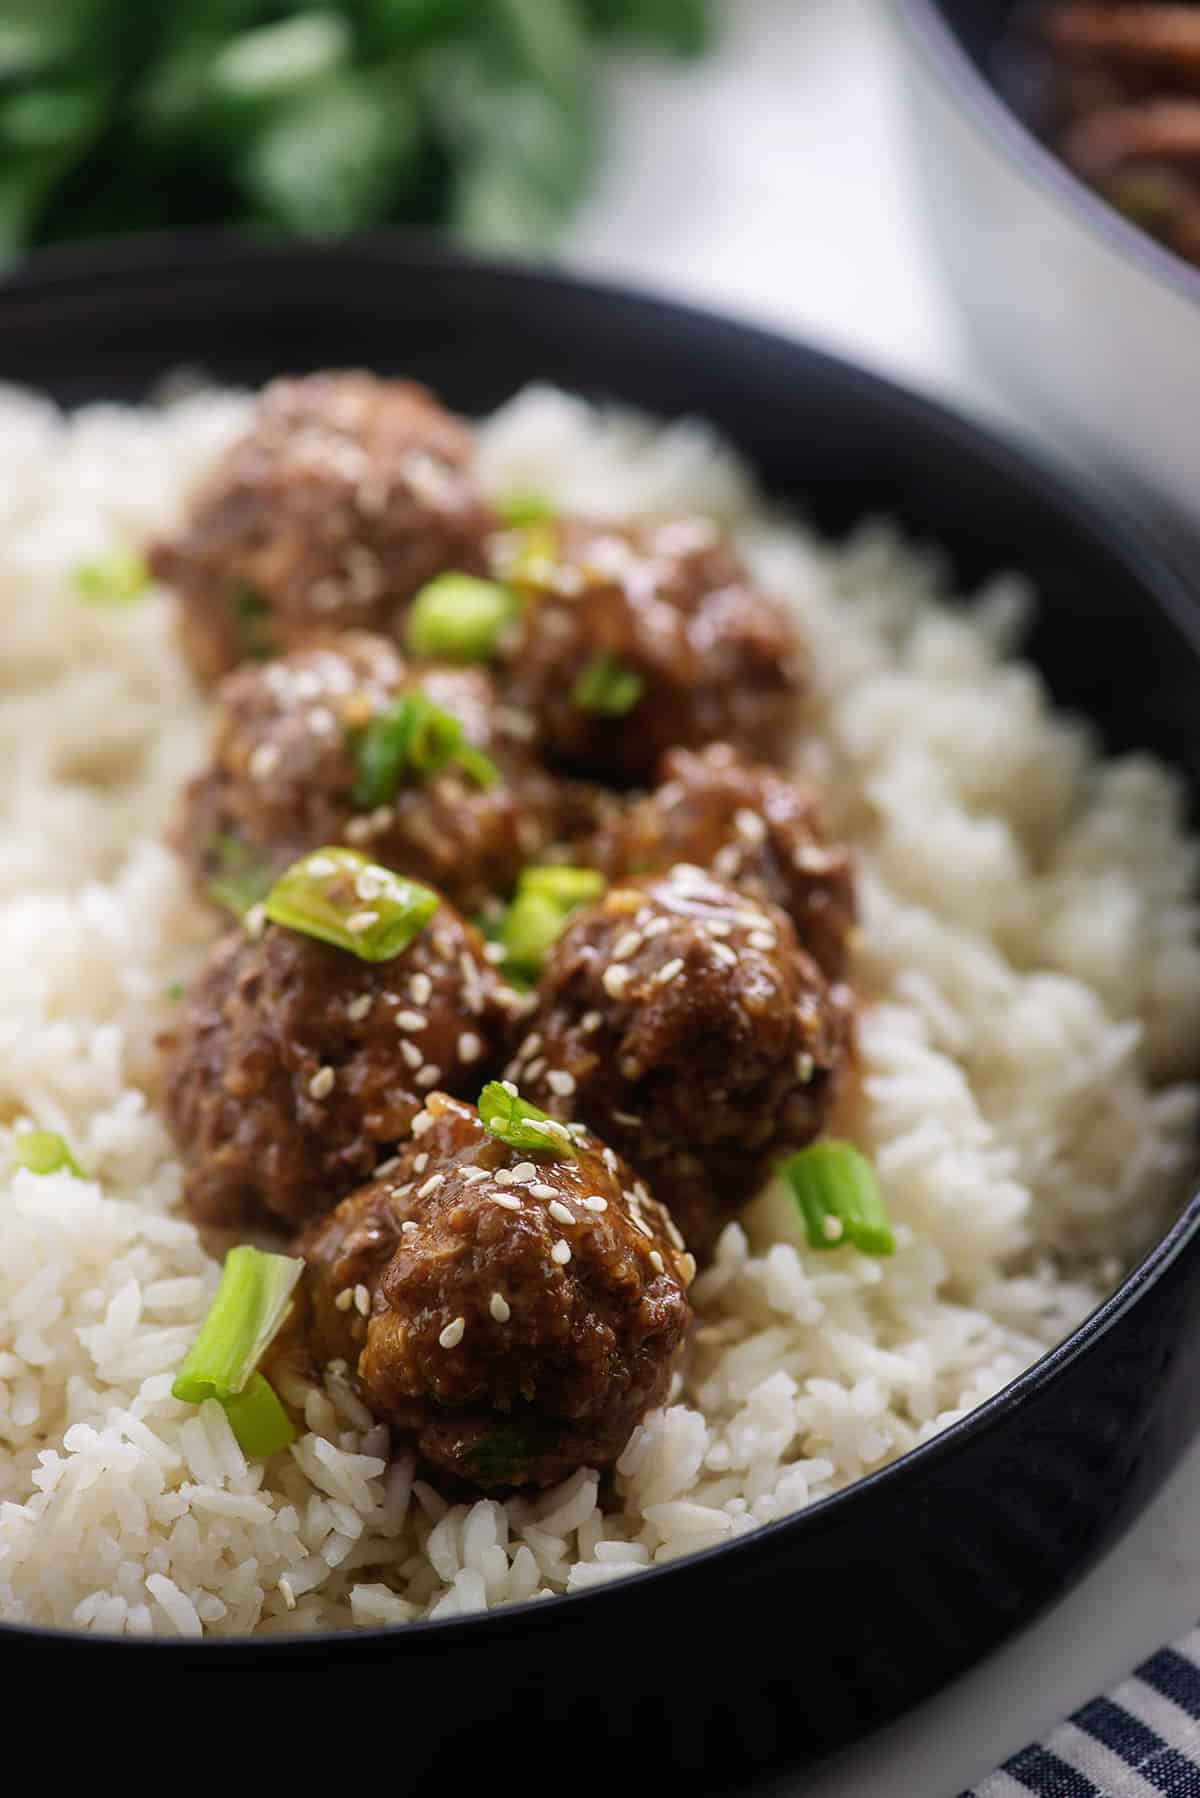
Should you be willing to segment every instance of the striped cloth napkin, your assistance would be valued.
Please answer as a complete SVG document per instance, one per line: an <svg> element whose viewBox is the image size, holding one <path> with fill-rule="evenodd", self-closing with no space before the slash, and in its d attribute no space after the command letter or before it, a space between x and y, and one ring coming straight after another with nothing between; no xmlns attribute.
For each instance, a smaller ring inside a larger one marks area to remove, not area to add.
<svg viewBox="0 0 1200 1798"><path fill-rule="evenodd" d="M961 1798L1108 1798L1200 1798L1200 1631L1199 1627L1174 1646L1159 1650L1109 1696L1092 1700L1049 1735L1043 1743L1030 1745L1008 1760L1003 1767Z"/></svg>

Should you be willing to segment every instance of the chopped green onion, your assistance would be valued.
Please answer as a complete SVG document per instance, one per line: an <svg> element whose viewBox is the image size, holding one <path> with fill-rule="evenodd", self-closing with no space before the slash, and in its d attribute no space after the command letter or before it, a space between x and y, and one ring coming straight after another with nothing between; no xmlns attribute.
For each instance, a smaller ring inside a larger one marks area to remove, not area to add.
<svg viewBox="0 0 1200 1798"><path fill-rule="evenodd" d="M512 1148L564 1156L575 1156L575 1150L567 1128L521 1097L514 1087L510 1092L509 1083L491 1081L481 1091L478 1107L481 1119L488 1132Z"/></svg>
<svg viewBox="0 0 1200 1798"><path fill-rule="evenodd" d="M500 928L499 938L506 950L505 973L522 981L533 981L539 976L547 952L562 933L573 909L598 897L605 887L604 877L595 870L563 866L546 866L526 869L520 878L514 898Z"/></svg>
<svg viewBox="0 0 1200 1798"><path fill-rule="evenodd" d="M261 1251L251 1245L241 1245L228 1251L218 1289L198 1334L172 1386L173 1397L195 1405L212 1396L223 1402L247 1391L263 1357L288 1315L294 1290L306 1264L300 1259Z"/></svg>
<svg viewBox="0 0 1200 1798"><path fill-rule="evenodd" d="M263 1457L279 1452L296 1439L297 1432L274 1390L264 1376L256 1372L251 1377L244 1391L220 1399L239 1445L251 1457Z"/></svg>
<svg viewBox="0 0 1200 1798"><path fill-rule="evenodd" d="M523 1471L536 1451L528 1432L510 1427L501 1429L486 1437L480 1439L468 1456L468 1463L472 1476L484 1486L515 1483L518 1474Z"/></svg>
<svg viewBox="0 0 1200 1798"><path fill-rule="evenodd" d="M163 990L163 997L169 1003L174 1004L179 1002L183 996L184 990L184 982L176 980L169 983Z"/></svg>
<svg viewBox="0 0 1200 1798"><path fill-rule="evenodd" d="M86 1178L64 1138L55 1132L35 1129L18 1133L13 1140L13 1154L17 1163L37 1175L47 1175L64 1170L78 1178Z"/></svg>
<svg viewBox="0 0 1200 1798"><path fill-rule="evenodd" d="M270 868L258 852L232 832L216 833L209 841L209 854L216 865L216 873L207 886L208 896L240 918L263 900L270 889L272 880Z"/></svg>
<svg viewBox="0 0 1200 1798"><path fill-rule="evenodd" d="M270 615L271 607L265 597L248 585L238 584L229 589L226 600L238 653L243 660L266 660L275 653L275 642L266 628L265 621Z"/></svg>
<svg viewBox="0 0 1200 1798"><path fill-rule="evenodd" d="M555 509L549 501L537 493L530 492L513 494L496 502L495 510L503 523L510 528L520 528L547 523L555 517Z"/></svg>
<svg viewBox="0 0 1200 1798"><path fill-rule="evenodd" d="M894 1253L895 1241L875 1172L869 1161L850 1143L832 1140L816 1143L789 1158L779 1170L789 1185L803 1221L809 1245L815 1249L830 1249L846 1243L869 1255L884 1256Z"/></svg>
<svg viewBox="0 0 1200 1798"><path fill-rule="evenodd" d="M526 868L521 875L518 890L532 892L549 899L563 910L568 911L597 898L604 892L606 883L603 875L595 869L568 865L548 864Z"/></svg>
<svg viewBox="0 0 1200 1798"><path fill-rule="evenodd" d="M643 676L605 650L594 656L578 676L573 686L571 695L572 703L578 710L605 717L622 717L637 705L644 691L645 683Z"/></svg>
<svg viewBox="0 0 1200 1798"><path fill-rule="evenodd" d="M272 886L264 904L265 916L274 923L350 952L368 963L387 961L402 953L430 921L439 903L435 891L409 880L349 849L329 846L313 852L293 864Z"/></svg>
<svg viewBox="0 0 1200 1798"><path fill-rule="evenodd" d="M354 794L355 804L369 810L389 802L406 775L422 780L431 778L456 761L479 787L490 787L500 776L495 764L467 740L459 720L430 701L422 691L414 690L399 697L387 710L371 721L355 740L352 751L359 779Z"/></svg>
<svg viewBox="0 0 1200 1798"><path fill-rule="evenodd" d="M515 594L501 584L463 574L449 573L437 577L418 592L409 611L406 629L407 646L413 655L426 658L442 658L461 663L486 662L494 656L503 634L519 613L520 603Z"/></svg>
<svg viewBox="0 0 1200 1798"><path fill-rule="evenodd" d="M122 606L131 604L142 596L151 584L151 575L142 556L133 551L118 551L109 556L77 565L73 572L73 583L80 596L88 600Z"/></svg>

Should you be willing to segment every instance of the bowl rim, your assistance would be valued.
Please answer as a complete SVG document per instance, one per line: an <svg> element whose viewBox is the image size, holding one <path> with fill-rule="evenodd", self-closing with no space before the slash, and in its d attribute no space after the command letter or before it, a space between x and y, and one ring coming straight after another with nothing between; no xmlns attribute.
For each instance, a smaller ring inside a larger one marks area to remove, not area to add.
<svg viewBox="0 0 1200 1798"><path fill-rule="evenodd" d="M898 28L956 105L961 116L984 132L1026 179L1120 257L1155 282L1171 289L1180 299L1200 307L1200 269L1196 269L1094 192L1060 157L1034 134L966 50L955 26L948 20L942 0L887 0Z"/></svg>
<svg viewBox="0 0 1200 1798"><path fill-rule="evenodd" d="M1200 610L1182 573L1130 513L1000 430L850 360L722 312L529 260L467 252L426 234L392 231L343 240L270 242L225 231L156 234L57 248L37 253L0 277L0 331L8 306L56 294L132 282L150 273L173 277L238 268L276 270L381 262L408 275L447 274L525 293L537 289L630 307L644 322L710 332L734 349L744 345L817 371L950 442L1074 524L1104 555L1147 590L1200 660ZM592 1607L588 1614L641 1602L704 1575L710 1562L749 1564L790 1540L825 1535L852 1509L873 1503L881 1490L898 1495L1052 1387L1148 1296L1177 1259L1200 1239L1199 1180L1175 1220L1087 1317L997 1392L926 1441L801 1511L759 1526L745 1535L547 1603L538 1598L466 1615L371 1627L234 1637L135 1637L0 1620L0 1651L10 1644L74 1657L117 1646L143 1670L148 1657L170 1654L172 1667L201 1666L215 1655L250 1662L270 1653L300 1663L328 1656L332 1643L347 1661L376 1653L448 1651L463 1638L569 1627L583 1598Z"/></svg>

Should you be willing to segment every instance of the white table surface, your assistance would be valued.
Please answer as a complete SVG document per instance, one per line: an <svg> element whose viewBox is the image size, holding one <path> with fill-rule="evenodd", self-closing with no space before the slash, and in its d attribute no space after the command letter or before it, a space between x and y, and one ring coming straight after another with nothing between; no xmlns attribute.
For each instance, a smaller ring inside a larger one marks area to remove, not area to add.
<svg viewBox="0 0 1200 1798"><path fill-rule="evenodd" d="M930 250L906 140L894 67L895 47L881 0L726 0L726 31L719 55L684 73L653 63L622 69L613 80L613 142L606 170L567 250L573 266L699 302L818 342L1027 432L972 361ZM1052 1613L932 1702L838 1760L790 1783L796 1798L950 1798L1089 1697L1113 1684L1149 1652L1191 1626L1200 1613L1200 1444L1135 1528Z"/></svg>

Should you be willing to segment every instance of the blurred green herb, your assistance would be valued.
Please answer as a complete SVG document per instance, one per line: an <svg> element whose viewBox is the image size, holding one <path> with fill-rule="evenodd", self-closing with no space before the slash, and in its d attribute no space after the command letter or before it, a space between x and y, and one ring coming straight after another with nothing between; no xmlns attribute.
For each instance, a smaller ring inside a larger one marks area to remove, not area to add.
<svg viewBox="0 0 1200 1798"><path fill-rule="evenodd" d="M715 0L271 0L4 0L0 7L0 256L34 243L160 226L226 222L288 233L339 234L391 221L444 226L491 245L541 245L553 240L586 186L599 146L600 63L607 50L629 44L678 56L698 55L710 42Z"/></svg>

